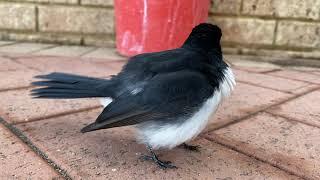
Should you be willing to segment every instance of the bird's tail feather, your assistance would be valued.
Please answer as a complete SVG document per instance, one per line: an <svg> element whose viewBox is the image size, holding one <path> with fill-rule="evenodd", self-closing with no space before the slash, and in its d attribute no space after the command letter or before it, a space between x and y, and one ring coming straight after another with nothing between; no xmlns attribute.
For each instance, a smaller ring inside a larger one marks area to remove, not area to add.
<svg viewBox="0 0 320 180"><path fill-rule="evenodd" d="M111 84L110 80L98 78L94 78L77 75L62 73L50 73L52 74L42 75L34 77L43 80L33 82L32 85L40 87L32 90L31 91L31 95L35 98L48 98L52 99L71 98L76 98L99 97L111 97L112 95L110 86Z"/></svg>

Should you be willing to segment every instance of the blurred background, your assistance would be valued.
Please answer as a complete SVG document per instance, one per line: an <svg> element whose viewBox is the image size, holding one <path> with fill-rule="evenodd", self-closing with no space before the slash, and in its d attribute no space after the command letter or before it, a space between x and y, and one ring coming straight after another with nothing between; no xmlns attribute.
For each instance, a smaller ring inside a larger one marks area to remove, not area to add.
<svg viewBox="0 0 320 180"><path fill-rule="evenodd" d="M221 26L223 30L223 44L225 53L234 54L263 55L278 57L303 58L315 59L320 58L320 0L283 0L279 1L271 0L213 0L211 4L208 21ZM65 44L115 47L114 0L17 0L13 2L12 0L0 0L0 40L11 40Z"/></svg>

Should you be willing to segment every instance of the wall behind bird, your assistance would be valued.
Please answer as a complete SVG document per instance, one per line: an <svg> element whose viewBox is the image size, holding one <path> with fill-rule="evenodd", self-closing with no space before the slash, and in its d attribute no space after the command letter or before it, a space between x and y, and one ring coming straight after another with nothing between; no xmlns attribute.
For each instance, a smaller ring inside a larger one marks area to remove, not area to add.
<svg viewBox="0 0 320 180"><path fill-rule="evenodd" d="M283 0L279 1L273 0L213 0L211 10L210 8L209 22L217 24L221 26L223 30L223 43L225 52L239 54L251 54L293 57L320 58L320 0ZM114 21L113 0L0 0L0 39L5 40L14 40L68 44L107 46L114 46Z"/></svg>

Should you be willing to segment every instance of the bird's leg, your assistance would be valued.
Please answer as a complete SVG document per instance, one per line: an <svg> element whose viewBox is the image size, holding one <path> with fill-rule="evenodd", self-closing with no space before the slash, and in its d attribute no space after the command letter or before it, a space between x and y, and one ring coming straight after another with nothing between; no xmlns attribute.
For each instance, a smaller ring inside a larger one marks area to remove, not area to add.
<svg viewBox="0 0 320 180"><path fill-rule="evenodd" d="M198 152L200 152L200 149L199 151L200 147L199 145L189 145L185 143L184 143L180 146L183 148L187 150Z"/></svg>
<svg viewBox="0 0 320 180"><path fill-rule="evenodd" d="M151 146L148 145L147 147L149 151L151 154L150 156L146 155L142 155L141 158L145 160L153 160L159 167L163 169L170 168L177 168L176 166L172 165L170 161L163 161L159 160L157 156L153 151L151 147Z"/></svg>

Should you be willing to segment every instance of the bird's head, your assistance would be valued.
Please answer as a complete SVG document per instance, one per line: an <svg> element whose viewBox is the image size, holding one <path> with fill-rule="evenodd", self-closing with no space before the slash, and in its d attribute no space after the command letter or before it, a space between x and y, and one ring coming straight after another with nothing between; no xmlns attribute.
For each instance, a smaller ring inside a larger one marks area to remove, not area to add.
<svg viewBox="0 0 320 180"><path fill-rule="evenodd" d="M183 47L187 47L197 49L204 51L208 53L212 53L213 50L217 53L223 53L221 52L221 48L220 41L222 36L222 32L220 28L216 25L211 24L207 23L202 23L193 28L193 29L186 41L184 42Z"/></svg>

